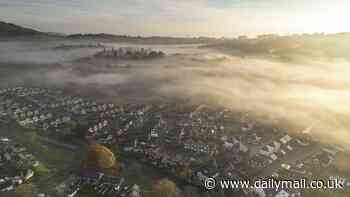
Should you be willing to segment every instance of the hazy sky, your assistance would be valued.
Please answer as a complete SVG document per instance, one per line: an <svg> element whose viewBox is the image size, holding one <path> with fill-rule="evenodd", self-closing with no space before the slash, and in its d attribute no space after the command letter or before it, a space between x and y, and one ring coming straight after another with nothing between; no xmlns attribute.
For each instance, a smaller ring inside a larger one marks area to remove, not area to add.
<svg viewBox="0 0 350 197"><path fill-rule="evenodd" d="M97 33L102 32L119 34L142 35L205 36L225 36L229 37L243 34L252 35L267 33L284 33L321 32L339 32L350 31L348 23L350 19L350 0L345 0L0 0L0 20L11 22L45 31L69 33Z"/></svg>

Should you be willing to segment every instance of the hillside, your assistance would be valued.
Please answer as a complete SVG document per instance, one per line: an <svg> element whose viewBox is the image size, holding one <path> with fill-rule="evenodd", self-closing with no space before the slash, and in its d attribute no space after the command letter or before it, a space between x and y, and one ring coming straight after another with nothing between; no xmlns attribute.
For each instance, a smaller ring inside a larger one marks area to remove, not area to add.
<svg viewBox="0 0 350 197"><path fill-rule="evenodd" d="M350 37L350 33L339 33L335 34L313 34L291 35L286 36L272 35L262 35L255 38L241 37L236 39L226 40L220 43L209 44L207 47L219 50L226 53L244 56L269 56L289 61L305 57L310 58L339 58L350 59L349 51Z"/></svg>
<svg viewBox="0 0 350 197"><path fill-rule="evenodd" d="M195 38L187 37L189 38L179 37L166 37L158 36L144 37L138 36L118 35L101 33L99 34L73 34L66 36L66 38L71 39L81 39L96 40L101 41L106 40L116 42L125 42L129 43L146 44L193 44L212 43L217 41L218 40L214 38L202 37Z"/></svg>
<svg viewBox="0 0 350 197"><path fill-rule="evenodd" d="M0 21L0 37L6 37L4 38L15 37L42 36L49 38L57 38L73 40L92 40L102 42L122 42L140 44L203 44L216 43L218 40L214 38L202 37L193 38L187 37L189 38L179 37L164 37L160 36L144 37L138 36L118 35L102 33L96 34L77 34L65 35L60 33L52 32L41 32L33 29L27 28L14 24Z"/></svg>
<svg viewBox="0 0 350 197"><path fill-rule="evenodd" d="M8 23L0 21L0 36L7 37L24 36L42 35L45 33L43 33L33 29L23 27L10 23Z"/></svg>

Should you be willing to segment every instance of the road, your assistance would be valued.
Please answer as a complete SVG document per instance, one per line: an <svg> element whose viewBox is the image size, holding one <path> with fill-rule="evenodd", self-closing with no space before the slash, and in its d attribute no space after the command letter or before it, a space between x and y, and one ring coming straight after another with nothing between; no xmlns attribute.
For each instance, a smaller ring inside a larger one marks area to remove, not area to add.
<svg viewBox="0 0 350 197"><path fill-rule="evenodd" d="M42 142L52 145L62 148L74 151L79 150L77 149L80 147L76 146L69 144L62 143L58 141L44 137L38 136L38 139Z"/></svg>

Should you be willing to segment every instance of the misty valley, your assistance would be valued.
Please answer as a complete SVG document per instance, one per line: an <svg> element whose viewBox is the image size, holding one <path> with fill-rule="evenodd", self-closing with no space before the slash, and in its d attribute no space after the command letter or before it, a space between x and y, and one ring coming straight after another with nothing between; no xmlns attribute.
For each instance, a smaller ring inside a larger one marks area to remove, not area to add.
<svg viewBox="0 0 350 197"><path fill-rule="evenodd" d="M101 34L56 35L22 29L22 34L12 37L13 33L2 35L0 45L0 196L68 196L160 197L239 196L250 197L313 196L338 197L348 196L350 181L350 105L350 65L348 53L350 34L263 35L255 38L241 37L229 39L209 38L138 37ZM278 188L208 188L207 181L246 180L267 179L272 177L276 180L297 180L301 179L341 181L342 189Z"/></svg>

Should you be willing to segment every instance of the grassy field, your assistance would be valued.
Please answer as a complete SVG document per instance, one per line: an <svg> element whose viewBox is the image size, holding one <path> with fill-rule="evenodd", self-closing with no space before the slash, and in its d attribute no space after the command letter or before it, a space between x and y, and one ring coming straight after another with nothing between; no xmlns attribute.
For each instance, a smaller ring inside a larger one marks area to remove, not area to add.
<svg viewBox="0 0 350 197"><path fill-rule="evenodd" d="M11 122L7 124L0 124L0 136L4 136L8 137L12 139L16 142L22 144L26 148L28 152L34 155L40 163L40 165L34 169L36 175L33 179L33 184L38 188L40 192L44 192L49 193L53 196L55 196L55 192L53 190L57 185L66 179L66 177L70 175L72 170L76 169L79 165L81 161L81 154L77 154L72 151L70 151L43 143L38 139L38 135L34 130L30 130L24 129L15 123Z"/></svg>

